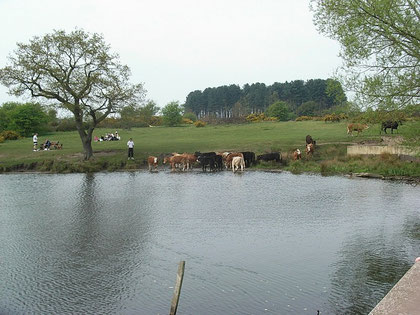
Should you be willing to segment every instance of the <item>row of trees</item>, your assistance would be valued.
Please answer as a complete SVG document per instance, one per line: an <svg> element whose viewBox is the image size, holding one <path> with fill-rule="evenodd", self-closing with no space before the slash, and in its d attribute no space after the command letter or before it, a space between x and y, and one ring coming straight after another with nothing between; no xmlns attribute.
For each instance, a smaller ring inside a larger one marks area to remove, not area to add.
<svg viewBox="0 0 420 315"><path fill-rule="evenodd" d="M337 80L331 79L312 79L306 81L298 80L282 83L277 82L268 86L263 83L246 84L241 88L237 85L221 86L213 88L206 88L204 91L198 90L191 92L187 97L185 104L185 110L193 112L200 118L208 116L213 116L221 118L242 117L251 113L262 113L266 111L270 105L280 101L287 103L289 111L299 116L319 114L323 111L336 106L341 106L347 102L347 98L341 85Z"/></svg>

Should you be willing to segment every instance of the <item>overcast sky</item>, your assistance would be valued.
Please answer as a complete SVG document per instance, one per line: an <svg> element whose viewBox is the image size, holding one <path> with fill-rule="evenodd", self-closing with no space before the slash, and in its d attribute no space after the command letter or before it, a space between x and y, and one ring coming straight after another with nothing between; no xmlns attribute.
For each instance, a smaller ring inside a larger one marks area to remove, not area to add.
<svg viewBox="0 0 420 315"><path fill-rule="evenodd" d="M161 108L171 101L184 102L189 92L224 85L236 84L242 87L246 83L260 82L270 85L275 82L282 82L300 79L306 80L318 78L325 79L332 76L335 70L341 63L338 43L318 34L313 23L308 0L213 0L209 1L193 0L122 0L118 1L98 0L0 0L0 69L7 64L7 56L15 50L17 42L28 43L31 38L63 29L69 32L77 28L102 34L106 42L110 44L113 51L119 53L122 63L131 67L133 83L143 82L147 92L147 98L156 101ZM5 87L0 85L0 104L17 99L8 95Z"/></svg>

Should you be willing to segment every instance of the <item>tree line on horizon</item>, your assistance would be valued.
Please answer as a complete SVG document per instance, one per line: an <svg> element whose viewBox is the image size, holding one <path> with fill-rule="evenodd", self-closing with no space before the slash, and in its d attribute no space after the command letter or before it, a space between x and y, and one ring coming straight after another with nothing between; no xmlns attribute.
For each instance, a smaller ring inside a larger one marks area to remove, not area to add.
<svg viewBox="0 0 420 315"><path fill-rule="evenodd" d="M222 118L242 117L250 114L258 114L266 112L270 105L280 101L286 104L290 112L297 116L310 116L322 114L326 110L339 106L344 106L347 102L347 97L339 81L330 78L324 79L296 80L282 83L276 82L271 85L267 85L263 83L245 84L242 88L234 84L198 90L189 93L184 104L185 111L194 113L199 118L211 117Z"/></svg>

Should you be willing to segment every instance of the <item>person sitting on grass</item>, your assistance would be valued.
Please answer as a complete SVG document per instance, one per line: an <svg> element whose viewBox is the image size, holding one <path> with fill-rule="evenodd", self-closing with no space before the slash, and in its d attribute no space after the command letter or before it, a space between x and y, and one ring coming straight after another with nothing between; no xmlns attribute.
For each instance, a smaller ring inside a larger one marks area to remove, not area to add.
<svg viewBox="0 0 420 315"><path fill-rule="evenodd" d="M44 144L44 150L49 150L51 145L51 143L49 139L47 139Z"/></svg>
<svg viewBox="0 0 420 315"><path fill-rule="evenodd" d="M51 143L49 139L48 138L45 142L40 145L40 150L49 150L51 145Z"/></svg>

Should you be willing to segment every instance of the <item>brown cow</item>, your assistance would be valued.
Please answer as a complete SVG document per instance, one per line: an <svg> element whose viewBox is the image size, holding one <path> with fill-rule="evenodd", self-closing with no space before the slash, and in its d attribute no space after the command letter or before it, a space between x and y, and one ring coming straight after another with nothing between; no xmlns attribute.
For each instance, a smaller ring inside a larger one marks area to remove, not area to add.
<svg viewBox="0 0 420 315"><path fill-rule="evenodd" d="M186 158L182 155L174 155L176 156L166 157L165 157L163 162L164 164L169 163L171 166L171 170L174 171L175 171L177 165L182 165L182 171L184 171L187 163Z"/></svg>
<svg viewBox="0 0 420 315"><path fill-rule="evenodd" d="M369 126L365 124L354 123L347 125L347 134L351 134L353 137L353 131L357 131L359 136L359 133L363 131L364 129L368 129L369 127Z"/></svg>
<svg viewBox="0 0 420 315"><path fill-rule="evenodd" d="M309 156L313 156L314 150L314 144L312 143L306 145L306 149L307 159Z"/></svg>
<svg viewBox="0 0 420 315"><path fill-rule="evenodd" d="M187 169L192 169L193 165L193 164L197 162L197 156L193 154L185 153L183 153L182 156L184 156L186 160L186 165Z"/></svg>
<svg viewBox="0 0 420 315"><path fill-rule="evenodd" d="M147 161L148 161L149 172L150 171L151 171L153 166L154 167L156 171L157 170L158 164L158 158L154 156L149 156Z"/></svg>
<svg viewBox="0 0 420 315"><path fill-rule="evenodd" d="M316 145L316 141L309 135L307 135L306 138L306 144L314 143L312 144Z"/></svg>
<svg viewBox="0 0 420 315"><path fill-rule="evenodd" d="M293 153L293 160L297 160L301 159L301 151L298 149L296 149Z"/></svg>

